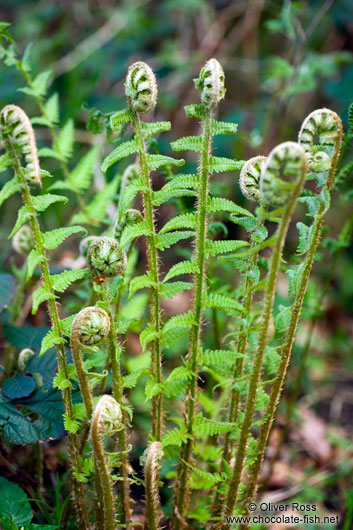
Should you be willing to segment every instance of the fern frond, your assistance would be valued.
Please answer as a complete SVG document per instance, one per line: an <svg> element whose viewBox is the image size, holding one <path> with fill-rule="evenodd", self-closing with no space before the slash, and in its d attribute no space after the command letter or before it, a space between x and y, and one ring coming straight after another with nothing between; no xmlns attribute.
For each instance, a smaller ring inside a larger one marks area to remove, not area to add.
<svg viewBox="0 0 353 530"><path fill-rule="evenodd" d="M205 350L200 356L199 360L199 364L204 365L222 364L226 362L233 362L241 356L239 353L231 350Z"/></svg>
<svg viewBox="0 0 353 530"><path fill-rule="evenodd" d="M51 276L54 291L60 292L64 292L70 285L76 281L84 278L88 276L90 272L88 267L84 269L73 269L64 271L61 273L55 274Z"/></svg>
<svg viewBox="0 0 353 530"><path fill-rule="evenodd" d="M204 106L201 104L192 104L190 105L184 106L184 109L187 117L194 117L200 119L204 119L205 117L205 113Z"/></svg>
<svg viewBox="0 0 353 530"><path fill-rule="evenodd" d="M215 308L223 311L226 313L235 311L244 312L245 310L243 306L238 302L232 298L228 296L222 295L215 293L208 293L205 298L205 306L209 308Z"/></svg>
<svg viewBox="0 0 353 530"><path fill-rule="evenodd" d="M146 220L139 222L126 226L123 231L120 242L121 248L125 248L128 243L133 240L137 239L138 237L151 235L151 232L148 227Z"/></svg>
<svg viewBox="0 0 353 530"><path fill-rule="evenodd" d="M40 255L38 251L35 247L34 249L32 249L27 258L27 266L26 281L28 281L32 276L36 267L46 258L41 254Z"/></svg>
<svg viewBox="0 0 353 530"><path fill-rule="evenodd" d="M39 212L43 212L50 206L55 203L60 202L67 203L68 201L67 197L62 196L53 194L43 194L45 195L40 195L32 197L33 205L36 211Z"/></svg>
<svg viewBox="0 0 353 530"><path fill-rule="evenodd" d="M74 123L72 119L69 119L60 131L57 140L56 144L56 148L58 153L65 162L72 156L74 141Z"/></svg>
<svg viewBox="0 0 353 530"><path fill-rule="evenodd" d="M47 291L44 287L40 287L35 291L33 292L32 297L32 313L34 316L37 312L38 308L41 303L50 299L56 299L55 295L51 292Z"/></svg>
<svg viewBox="0 0 353 530"><path fill-rule="evenodd" d="M21 191L22 187L20 183L17 179L16 177L15 177L5 183L0 191L0 206L11 196L17 192Z"/></svg>
<svg viewBox="0 0 353 530"><path fill-rule="evenodd" d="M171 146L174 151L178 151L189 150L193 151L200 152L202 147L202 137L200 136L190 136L186 137L183 137L178 139L178 140L171 142Z"/></svg>
<svg viewBox="0 0 353 530"><path fill-rule="evenodd" d="M224 211L247 216L254 217L249 211L239 206L232 201L224 198L218 197L211 197L208 199L207 212L213 212Z"/></svg>
<svg viewBox="0 0 353 530"><path fill-rule="evenodd" d="M135 388L140 378L148 373L148 369L144 368L140 368L123 377L123 387L129 389Z"/></svg>
<svg viewBox="0 0 353 530"><path fill-rule="evenodd" d="M117 146L103 161L101 167L102 172L105 173L108 169L111 166L118 161L129 156L134 153L138 152L138 146L135 140L129 140Z"/></svg>
<svg viewBox="0 0 353 530"><path fill-rule="evenodd" d="M181 174L177 175L164 185L162 189L164 191L169 191L181 189L186 189L188 188L193 189L197 189L200 183L200 178L198 174Z"/></svg>
<svg viewBox="0 0 353 530"><path fill-rule="evenodd" d="M144 330L140 333L140 341L143 351L145 351L147 344L159 338L159 334L158 333L153 326L149 323L148 324Z"/></svg>
<svg viewBox="0 0 353 530"><path fill-rule="evenodd" d="M143 193L147 191L147 187L143 186L142 179L139 179L126 186L121 197L120 196L118 211L118 219L120 220L125 213L127 209L140 191Z"/></svg>
<svg viewBox="0 0 353 530"><path fill-rule="evenodd" d="M149 270L146 274L138 276L132 279L130 283L129 294L129 299L139 290L146 288L150 288L152 287L155 289L157 286L156 282L152 279L150 271Z"/></svg>
<svg viewBox="0 0 353 530"><path fill-rule="evenodd" d="M191 310L186 313L181 314L171 317L164 325L161 332L161 336L162 336L173 330L178 329L188 329L195 323L194 319L194 315Z"/></svg>
<svg viewBox="0 0 353 530"><path fill-rule="evenodd" d="M208 419L199 414L194 418L193 429L194 434L198 437L206 438L209 436L215 436L215 435L228 433L234 431L236 428L236 424L229 422L221 422Z"/></svg>
<svg viewBox="0 0 353 530"><path fill-rule="evenodd" d="M220 157L210 156L210 165L209 169L210 173L218 173L222 172L238 170L242 169L243 165L244 165L245 161L240 161L229 159L224 157Z"/></svg>
<svg viewBox="0 0 353 530"><path fill-rule="evenodd" d="M212 123L212 136L221 135L235 134L237 133L238 125L234 123L229 122L217 121L213 120Z"/></svg>
<svg viewBox="0 0 353 530"><path fill-rule="evenodd" d="M216 255L234 251L245 246L249 246L249 243L244 241L238 240L218 240L214 241L210 240L206 240L206 250L210 256L216 256Z"/></svg>
<svg viewBox="0 0 353 530"><path fill-rule="evenodd" d="M105 220L110 201L112 200L116 193L117 186L119 177L117 177L95 194L93 199L85 208L85 212L80 212L72 217L70 224L82 224L95 226L99 223Z"/></svg>
<svg viewBox="0 0 353 530"><path fill-rule="evenodd" d="M196 215L193 213L188 213L186 214L182 214L171 219L165 224L159 232L159 234L163 234L169 231L184 228L196 229Z"/></svg>
<svg viewBox="0 0 353 530"><path fill-rule="evenodd" d="M196 375L189 369L183 366L179 366L179 367L174 368L167 378L166 383L169 383L177 381L182 381L189 380Z"/></svg>
<svg viewBox="0 0 353 530"><path fill-rule="evenodd" d="M78 226L74 226L70 227L64 227L43 233L44 247L48 250L54 249L60 245L66 238L75 233L82 232L87 233L87 230L85 228Z"/></svg>
<svg viewBox="0 0 353 530"><path fill-rule="evenodd" d="M193 274L197 272L198 268L196 262L189 260L185 260L173 265L164 278L163 282L169 281L168 280L180 275L187 274Z"/></svg>
<svg viewBox="0 0 353 530"><path fill-rule="evenodd" d="M31 216L31 214L27 207L28 206L23 205L19 210L17 215L17 219L15 225L7 239L11 239L19 230L24 224L30 220Z"/></svg>
<svg viewBox="0 0 353 530"><path fill-rule="evenodd" d="M178 294L187 290L192 289L193 285L189 282L177 281L176 282L166 283L161 284L160 292L160 296L165 299L173 298L174 297Z"/></svg>
<svg viewBox="0 0 353 530"><path fill-rule="evenodd" d="M40 357L50 349L54 347L59 344L63 344L65 343L65 339L58 334L57 335L56 331L51 329L45 336L42 341L39 356Z"/></svg>
<svg viewBox="0 0 353 530"><path fill-rule="evenodd" d="M166 156L158 154L148 154L147 157L148 162L148 166L151 171L154 171L162 167L169 166L169 165L180 166L184 165L185 161L182 159L177 160L171 157Z"/></svg>
<svg viewBox="0 0 353 530"><path fill-rule="evenodd" d="M75 167L72 171L70 175L70 181L75 190L76 190L80 193L89 189L91 183L91 179L93 172L98 156L99 150L98 146L95 146L90 149Z"/></svg>
<svg viewBox="0 0 353 530"><path fill-rule="evenodd" d="M193 237L195 235L194 231L177 231L169 233L163 234L158 234L156 240L156 245L159 250L163 250L177 243L181 240Z"/></svg>
<svg viewBox="0 0 353 530"><path fill-rule="evenodd" d="M141 127L143 135L147 138L148 137L152 136L161 132L165 132L170 130L171 128L171 124L169 121L149 123L141 121Z"/></svg>
<svg viewBox="0 0 353 530"><path fill-rule="evenodd" d="M126 109L118 111L110 117L110 125L113 130L119 130L121 125L124 123L128 123L132 121L133 116L132 113L130 109Z"/></svg>
<svg viewBox="0 0 353 530"><path fill-rule="evenodd" d="M197 196L197 193L195 191L186 189L179 189L171 191L166 191L162 189L158 191L154 191L152 195L152 202L154 206L159 206L164 203L171 199L174 199L178 197L193 196Z"/></svg>
<svg viewBox="0 0 353 530"><path fill-rule="evenodd" d="M188 438L191 438L191 436L187 434L184 430L177 428L173 428L165 434L162 438L161 443L163 448L167 447L168 446L175 446L180 447L184 444L185 444Z"/></svg>

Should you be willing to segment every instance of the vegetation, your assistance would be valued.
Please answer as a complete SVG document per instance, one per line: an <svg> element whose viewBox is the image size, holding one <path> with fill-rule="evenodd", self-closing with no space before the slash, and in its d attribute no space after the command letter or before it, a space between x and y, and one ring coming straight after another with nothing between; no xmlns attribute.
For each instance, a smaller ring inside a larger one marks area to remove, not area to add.
<svg viewBox="0 0 353 530"><path fill-rule="evenodd" d="M316 89L320 75L327 80L352 61L351 53L340 50L328 57L299 40L305 15L303 5L284 2L277 17L265 20L267 31L284 36L292 46L291 60L271 59L265 83L274 90L267 113L249 133L246 123L233 124L232 92L220 62L208 51L190 99L181 84L178 88L187 119L179 117L178 96L169 104L165 78L157 79L149 64L140 60L128 66L117 101L80 111L85 117L63 115L59 101L70 107L70 93L53 90L51 70L35 70L36 56L30 45L21 53L6 22L0 24L0 38L4 75L21 75L25 80L20 102L15 94L0 111L2 232L12 245L5 244L0 282L0 309L3 328L0 409L2 440L0 459L0 487L6 500L0 510L2 529L68 528L111 530L117 528L213 528L265 528L260 524L230 521L229 516L251 515L251 504L266 493L271 496L272 481L285 446L296 466L297 453L290 436L301 429L300 415L311 414L313 424L319 418L298 400L304 395L310 405L310 378L323 371L319 384L325 379L332 348L338 345L337 366L351 368L348 333L338 330L319 335L327 360L315 355L318 324L330 295L344 306L347 283L340 284L340 265L349 267L349 249L353 228L353 218L350 211L353 127L353 105L341 116L323 105L309 104L310 112L296 132L289 111L294 100ZM349 456L351 449L343 428L337 435L313 441L338 455L324 461L325 471L314 474L315 458L301 465L304 485L283 494L306 504L320 504L321 513L339 513L342 528L349 529L353 519ZM162 2L167 12L194 13L195 6ZM117 21L115 13L103 32L91 37L98 49ZM169 121L161 121L158 101L162 100L162 119L168 104L176 109ZM88 149L76 149L78 133L92 144ZM329 3L318 10L316 26L327 16ZM132 17L133 7L123 6L120 16ZM330 507L325 498L325 486L334 491ZM185 70L188 76L196 62L192 60ZM180 63L175 76L186 76ZM278 109L288 121L275 119ZM228 108L225 119L218 119L223 108ZM308 25L307 39L317 27ZM202 13L207 2L196 2ZM76 127L85 120L86 132ZM76 52L85 55L87 43ZM334 281L339 284L336 294L331 288ZM342 213L337 226L337 207Z"/></svg>

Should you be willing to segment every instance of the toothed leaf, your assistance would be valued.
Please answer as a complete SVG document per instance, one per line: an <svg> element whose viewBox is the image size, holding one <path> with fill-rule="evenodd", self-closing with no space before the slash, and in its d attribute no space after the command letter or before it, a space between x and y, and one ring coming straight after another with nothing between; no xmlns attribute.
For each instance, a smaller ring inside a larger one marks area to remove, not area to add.
<svg viewBox="0 0 353 530"><path fill-rule="evenodd" d="M66 238L75 233L82 232L87 233L87 230L85 228L78 226L74 226L70 227L65 227L46 232L43 235L44 243L44 247L49 250L54 249L60 245Z"/></svg>
<svg viewBox="0 0 353 530"><path fill-rule="evenodd" d="M62 273L52 275L51 277L53 284L53 289L58 292L64 292L70 285L76 281L84 278L88 276L90 272L88 268L83 269L75 269L63 271Z"/></svg>
<svg viewBox="0 0 353 530"><path fill-rule="evenodd" d="M174 151L178 151L189 150L193 151L200 152L202 148L202 137L200 136L187 136L189 137L184 137L172 142L171 141L171 146Z"/></svg>
<svg viewBox="0 0 353 530"><path fill-rule="evenodd" d="M156 245L159 250L163 250L177 243L181 240L189 238L194 236L196 232L188 231L178 231L164 234L158 234L156 240L157 241Z"/></svg>
<svg viewBox="0 0 353 530"><path fill-rule="evenodd" d="M163 234L169 231L178 229L183 228L187 228L196 229L196 215L193 213L189 213L187 214L183 214L175 217L169 220L160 231L159 234Z"/></svg>
<svg viewBox="0 0 353 530"><path fill-rule="evenodd" d="M197 272L198 268L196 262L188 260L186 260L178 263L171 267L171 268L166 275L163 281L163 282L167 282L170 279L180 275L187 274L193 274Z"/></svg>

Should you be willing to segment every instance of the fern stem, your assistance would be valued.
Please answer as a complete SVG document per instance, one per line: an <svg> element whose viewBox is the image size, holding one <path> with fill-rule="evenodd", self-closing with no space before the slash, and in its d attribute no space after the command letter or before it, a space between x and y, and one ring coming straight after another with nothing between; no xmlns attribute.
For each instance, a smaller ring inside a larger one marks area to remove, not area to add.
<svg viewBox="0 0 353 530"><path fill-rule="evenodd" d="M150 316L152 326L156 333L157 338L152 343L152 361L151 368L152 374L158 384L162 383L162 363L161 348L159 340L159 336L161 327L160 318L159 287L159 274L158 257L156 243L156 236L154 224L154 215L152 199L152 185L149 174L146 148L139 115L132 110L133 117L132 121L139 150L139 166L144 185L148 190L143 193L145 218L147 223L149 234L146 238L147 244L147 251L148 265L154 285L151 289L151 303ZM152 432L153 438L157 441L161 440L163 425L162 394L152 397Z"/></svg>
<svg viewBox="0 0 353 530"><path fill-rule="evenodd" d="M237 450L225 506L223 513L226 517L232 515L236 501L246 454L247 443L250 432L255 405L257 391L260 380L263 358L267 341L268 331L272 314L274 299L277 276L279 268L284 244L289 225L297 199L304 182L306 174L306 169L301 174L289 198L284 210L283 216L279 225L273 250L264 299L257 350L254 359L253 367L250 378L244 414L244 418L239 437ZM230 528L228 523L221 528Z"/></svg>
<svg viewBox="0 0 353 530"><path fill-rule="evenodd" d="M144 468L146 500L146 519L145 526L146 530L159 530L161 527L160 523L162 516L159 495L159 477L160 463L163 453L160 442L152 442L147 450L146 462Z"/></svg>
<svg viewBox="0 0 353 530"><path fill-rule="evenodd" d="M207 208L209 172L209 164L212 136L211 132L212 118L212 109L205 109L205 118L203 122L203 134L201 155L200 174L201 180L198 199L197 216L198 221L197 226L195 260L198 268L195 277L193 313L194 311L194 323L191 329L189 342L188 361L193 375L187 392L186 407L186 425L187 441L182 447L182 454L179 465L178 474L178 486L175 497L172 525L173 530L181 529L184 524L184 518L188 508L188 499L187 484L189 472L189 467L193 445L192 435L197 396L197 357L202 324L202 304L205 287L205 249L207 234Z"/></svg>
<svg viewBox="0 0 353 530"><path fill-rule="evenodd" d="M31 215L31 225L38 253L43 259L40 264L43 285L44 289L54 295L54 290L49 270L48 259L45 251L43 239L33 202L28 183L24 175L14 147L10 139L6 138L3 139L6 149L10 154L15 172L21 181L23 201ZM88 517L85 494L83 484L73 476L73 497L77 514L79 528L85 530L89 528ZM79 443L77 435L69 432L68 436L71 465L73 468L79 471L81 468L79 448ZM62 334L56 302L54 298L48 298L47 305L53 331L58 337ZM64 345L59 343L56 347L58 366L65 378L69 381L68 369ZM62 392L65 411L68 418L72 420L74 419L71 388L67 386Z"/></svg>
<svg viewBox="0 0 353 530"><path fill-rule="evenodd" d="M124 411L124 406L123 383L120 366L121 349L119 345L114 327L114 320L110 309L108 313L110 320L109 345L109 356L111 364L112 374L113 395L115 399L120 406L122 411L122 426L118 433L118 439L121 451L121 459L122 475L123 481L119 484L119 488L121 499L121 522L128 530L130 527L131 505L130 495L129 476L128 447L127 442L128 417L126 411Z"/></svg>
<svg viewBox="0 0 353 530"><path fill-rule="evenodd" d="M298 290L298 294L292 307L290 320L285 342L281 350L278 372L278 376L274 382L272 387L269 402L265 414L266 421L261 425L256 451L257 456L255 461L252 465L249 475L249 479L245 502L249 502L254 496L256 492L258 478L264 458L265 451L272 425L276 415L283 387L291 357L292 350L308 283L316 252L319 243L323 221L326 210L326 205L322 203L314 222L313 233L310 245L308 251L302 276ZM339 137L336 146L336 152L331 164L330 171L328 178L327 188L330 193L332 186L341 143L341 137ZM240 528L247 528L245 525Z"/></svg>

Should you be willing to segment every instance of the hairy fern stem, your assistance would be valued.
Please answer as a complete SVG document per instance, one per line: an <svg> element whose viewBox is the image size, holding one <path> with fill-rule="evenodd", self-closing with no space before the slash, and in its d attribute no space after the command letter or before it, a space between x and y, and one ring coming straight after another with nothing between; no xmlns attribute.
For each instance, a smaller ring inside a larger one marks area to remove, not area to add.
<svg viewBox="0 0 353 530"><path fill-rule="evenodd" d="M159 296L159 274L158 255L156 243L155 223L152 199L153 191L149 173L146 148L144 137L142 131L140 118L138 114L132 110L132 122L138 147L140 172L143 180L143 184L146 189L143 194L144 206L144 212L149 235L146 236L148 265L153 285L151 289L150 313L151 323L157 338L152 341L152 359L151 370L157 384L162 383L162 357L159 336L161 328L161 320ZM162 436L163 424L162 394L152 397L152 436L156 441L160 441Z"/></svg>
<svg viewBox="0 0 353 530"><path fill-rule="evenodd" d="M46 291L54 295L48 299L47 304L52 328L59 337L62 334L52 281L50 275L48 260L44 247L43 238L33 203L29 185L24 174L14 146L8 137L3 136L4 145L12 160L13 167L18 178L21 184L21 191L24 203L29 211L31 227L38 252L43 258L40 263L40 267L43 285ZM89 528L88 516L86 504L86 498L83 483L77 480L73 474L72 480L73 490L73 498L77 513L77 521L79 529L86 530ZM68 435L70 459L72 468L79 472L81 468L78 436L70 431ZM69 380L69 376L64 344L58 344L56 347L58 367L66 379ZM65 413L69 420L74 420L73 406L71 388L66 386L62 391Z"/></svg>

